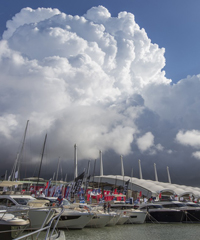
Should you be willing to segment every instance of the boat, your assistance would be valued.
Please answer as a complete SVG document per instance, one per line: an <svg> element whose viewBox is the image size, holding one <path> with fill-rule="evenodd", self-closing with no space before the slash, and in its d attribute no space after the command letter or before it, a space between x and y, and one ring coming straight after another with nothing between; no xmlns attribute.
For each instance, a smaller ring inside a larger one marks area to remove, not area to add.
<svg viewBox="0 0 200 240"><path fill-rule="evenodd" d="M112 226L116 225L120 218L120 213L117 213L113 211L111 211L110 213L109 211L109 216L110 214L112 218L111 219L106 225L107 226Z"/></svg>
<svg viewBox="0 0 200 240"><path fill-rule="evenodd" d="M98 211L94 211L96 210L92 211L92 212L94 215L91 220L87 223L85 227L97 228L101 228L106 226L110 221L113 217L110 214Z"/></svg>
<svg viewBox="0 0 200 240"><path fill-rule="evenodd" d="M185 215L185 213L184 212L177 209L166 208L160 204L158 203L144 203L139 206L139 210L147 212L145 222L150 223L180 223L182 222Z"/></svg>
<svg viewBox="0 0 200 240"><path fill-rule="evenodd" d="M117 203L111 204L111 209L122 214L127 216L128 217L126 222L124 223L129 224L140 224L145 222L146 216L147 213L138 209L134 209L134 205L130 204L128 204L121 202L123 203Z"/></svg>
<svg viewBox="0 0 200 240"><path fill-rule="evenodd" d="M28 228L35 229L39 229L46 218L46 220L45 224L48 224L50 220L51 220L55 213L55 211L49 212L49 208L50 207L46 206L49 202L50 201L40 201L36 199L31 196L25 195L0 195L0 210L6 210L10 212L10 213L15 212L15 214L17 210L21 210L19 212L20 216L22 214L27 215L30 221L30 227Z"/></svg>
<svg viewBox="0 0 200 240"><path fill-rule="evenodd" d="M126 223L127 221L128 223L129 216L125 214L127 213L125 212L121 212L120 217L117 223L115 224L118 225L122 225Z"/></svg>
<svg viewBox="0 0 200 240"><path fill-rule="evenodd" d="M57 228L62 229L78 229L78 230L82 229L87 225L94 215L92 212L84 211L83 211L75 205L70 203L67 199L63 199L62 205L64 209L64 210L60 217L59 221L57 225ZM51 205L56 205L57 201L57 198L55 197L41 197L38 199L44 199L49 200ZM54 209L58 212L60 211L58 207Z"/></svg>
<svg viewBox="0 0 200 240"><path fill-rule="evenodd" d="M1 210L0 213L0 239L4 239L8 240L13 239L17 237L29 226L30 222L28 219L25 219L21 217L18 217L13 214L8 213L6 210Z"/></svg>
<svg viewBox="0 0 200 240"><path fill-rule="evenodd" d="M181 211L183 213L183 217L182 222L185 223L200 223L200 207L199 205L192 202L188 202L170 201L160 201L159 203L164 207L168 209L175 209Z"/></svg>
<svg viewBox="0 0 200 240"><path fill-rule="evenodd" d="M27 239L28 237L32 237L33 240L33 235L36 235L35 239L39 239L39 237L40 233L46 231L46 234L44 238L46 240L66 240L66 239L64 231L59 230L59 231L56 230L57 224L62 213L63 213L64 209L62 207L60 210L60 213L55 215L48 224L49 225L45 226L45 220L39 229L34 231L32 231L14 239L14 240L18 240ZM49 209L49 213L52 212L54 212L54 210L55 209L51 208Z"/></svg>
<svg viewBox="0 0 200 240"><path fill-rule="evenodd" d="M77 205L80 209L80 211L87 211L93 214L93 216L89 222L87 223L85 227L89 228L101 228L106 226L110 221L113 217L112 215L108 213L103 211L101 206L100 208L99 205L89 205L84 203L83 205L82 203Z"/></svg>

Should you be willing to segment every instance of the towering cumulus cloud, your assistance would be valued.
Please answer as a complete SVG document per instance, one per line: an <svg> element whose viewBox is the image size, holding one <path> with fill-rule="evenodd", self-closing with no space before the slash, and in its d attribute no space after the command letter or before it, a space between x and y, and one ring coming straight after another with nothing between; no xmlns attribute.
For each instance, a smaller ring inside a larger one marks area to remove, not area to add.
<svg viewBox="0 0 200 240"><path fill-rule="evenodd" d="M0 103L1 114L0 119L0 146L6 155L6 148L15 152L22 136L26 120L29 119L33 130L32 135L33 142L37 142L48 132L51 152L50 161L55 160L60 154L66 159L73 159L73 144L77 143L79 151L79 159L85 159L96 158L100 149L105 153L109 151L131 157L132 153L148 162L148 156L157 155L161 157L165 155L165 159L171 158L173 152L177 152L177 148L182 146L183 142L176 141L176 137L183 133L179 130L190 130L189 120L195 125L196 110L199 105L199 94L195 85L199 85L199 76L182 80L176 85L171 85L171 80L166 78L163 69L165 65L164 49L151 42L146 33L136 22L133 14L125 12L120 12L117 17L112 17L108 10L102 6L90 8L83 16L71 16L54 9L39 8L35 10L28 8L23 9L7 22L7 29L3 34L0 44L0 70L1 74ZM190 93L196 90L190 99ZM192 86L188 91L187 85ZM196 155L191 153L191 158Z"/></svg>

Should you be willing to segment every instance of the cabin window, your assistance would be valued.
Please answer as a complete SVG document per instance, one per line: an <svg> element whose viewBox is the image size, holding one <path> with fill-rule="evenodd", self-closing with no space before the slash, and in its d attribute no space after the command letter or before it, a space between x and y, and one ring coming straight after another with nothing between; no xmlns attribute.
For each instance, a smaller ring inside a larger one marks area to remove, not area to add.
<svg viewBox="0 0 200 240"><path fill-rule="evenodd" d="M27 203L32 199L28 198L13 198L18 204L23 205L27 205Z"/></svg>
<svg viewBox="0 0 200 240"><path fill-rule="evenodd" d="M7 199L3 198L1 198L0 201L0 205L8 206L7 205Z"/></svg>

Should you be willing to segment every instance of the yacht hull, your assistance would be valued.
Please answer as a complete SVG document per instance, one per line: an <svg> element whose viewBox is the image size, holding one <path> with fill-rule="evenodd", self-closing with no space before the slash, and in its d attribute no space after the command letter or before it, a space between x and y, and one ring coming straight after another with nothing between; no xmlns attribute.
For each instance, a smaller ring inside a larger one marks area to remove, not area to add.
<svg viewBox="0 0 200 240"><path fill-rule="evenodd" d="M57 228L62 229L83 229L92 218L93 216L93 214L80 212L76 211L67 211L69 210L65 211L64 212L61 216L57 225Z"/></svg>
<svg viewBox="0 0 200 240"><path fill-rule="evenodd" d="M145 222L146 217L147 213L139 210L131 210L129 211L130 210L126 211L126 213L129 217L127 221L124 223L129 224L140 224Z"/></svg>
<svg viewBox="0 0 200 240"><path fill-rule="evenodd" d="M180 223L184 218L185 213L181 211L169 210L161 210L163 211L156 210L158 211L149 211L147 214L147 216L145 221L148 223Z"/></svg>
<svg viewBox="0 0 200 240"><path fill-rule="evenodd" d="M108 215L110 214L105 214L95 213L95 214L91 220L87 223L86 227L101 228L106 226L108 222L112 219L112 216Z"/></svg>

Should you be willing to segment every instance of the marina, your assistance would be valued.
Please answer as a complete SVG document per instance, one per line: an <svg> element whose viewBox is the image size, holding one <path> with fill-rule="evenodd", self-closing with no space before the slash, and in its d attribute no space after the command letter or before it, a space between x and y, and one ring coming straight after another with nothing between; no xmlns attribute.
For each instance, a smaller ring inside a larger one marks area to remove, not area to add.
<svg viewBox="0 0 200 240"><path fill-rule="evenodd" d="M141 163L139 159L140 179L124 175L123 166L123 160L121 157L121 175L104 175L102 155L100 151L100 176L89 176L89 161L88 168L78 175L77 166L77 147L75 144L74 175L74 180L70 182L54 180L45 180L39 176L16 181L12 181L4 180L0 182L0 208L2 221L0 234L8 234L5 239L9 240L14 239L19 240L29 238L45 240L52 239L58 240L73 239L91 239L93 234L98 235L97 239L103 239L107 234L111 239L132 238L134 234L143 239L147 239L148 236L147 231L154 229L155 233L159 235L165 228L167 232L170 225L178 231L184 226L195 228L200 222L200 188L195 187L172 184L170 178L169 169L167 169L169 183L142 179L142 172ZM6 228L4 223L6 218L12 223L15 220L22 224L17 227L12 224L10 228ZM167 239L164 235L157 239ZM155 177L157 174L155 167Z"/></svg>

